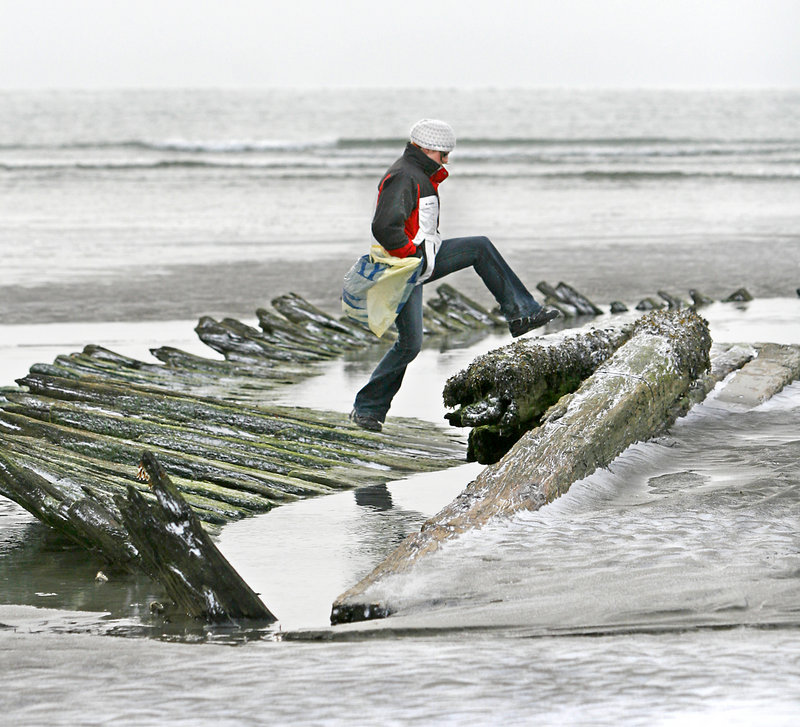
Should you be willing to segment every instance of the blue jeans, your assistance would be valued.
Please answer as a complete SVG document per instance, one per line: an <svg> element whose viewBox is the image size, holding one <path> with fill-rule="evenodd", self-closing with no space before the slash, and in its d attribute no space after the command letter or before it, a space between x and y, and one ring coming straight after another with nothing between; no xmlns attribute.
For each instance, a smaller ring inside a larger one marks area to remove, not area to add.
<svg viewBox="0 0 800 727"><path fill-rule="evenodd" d="M392 348L385 354L373 372L368 382L356 395L354 408L359 414L372 416L383 422L394 397L399 390L408 364L417 356L422 346L423 332L422 285L435 281L449 274L470 266L474 268L498 303L507 321L536 313L541 307L522 283L487 237L477 236L444 240L436 256L433 275L421 285L416 286L396 319L399 336Z"/></svg>

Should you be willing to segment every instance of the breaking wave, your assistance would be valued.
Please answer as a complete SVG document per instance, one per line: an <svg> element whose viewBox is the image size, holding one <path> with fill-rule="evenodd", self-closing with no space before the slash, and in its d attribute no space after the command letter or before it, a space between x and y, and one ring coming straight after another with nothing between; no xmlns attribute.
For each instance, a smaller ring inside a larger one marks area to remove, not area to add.
<svg viewBox="0 0 800 727"><path fill-rule="evenodd" d="M466 148L471 150L485 148L493 153L506 148L531 147L535 148L560 147L576 148L595 147L642 149L659 149L664 154L707 153L783 153L800 154L800 139L736 139L649 137L521 137L494 138L484 137L463 137L458 139L458 149ZM395 150L405 143L404 139L391 137L379 138L343 138L296 140L274 139L196 139L168 138L160 140L144 139L60 142L51 144L41 143L0 143L0 150L62 150L121 149L223 153L239 153L267 151L286 151L388 148Z"/></svg>
<svg viewBox="0 0 800 727"><path fill-rule="evenodd" d="M647 137L625 138L466 138L460 139L452 158L460 176L571 178L612 181L706 179L775 180L792 181L800 178L800 139L719 139ZM95 141L74 141L50 144L8 143L0 146L0 169L9 172L66 172L191 169L217 169L251 170L273 176L297 177L305 175L341 177L379 174L395 158L405 141L398 138L342 138L302 140L262 139L199 139L167 138Z"/></svg>

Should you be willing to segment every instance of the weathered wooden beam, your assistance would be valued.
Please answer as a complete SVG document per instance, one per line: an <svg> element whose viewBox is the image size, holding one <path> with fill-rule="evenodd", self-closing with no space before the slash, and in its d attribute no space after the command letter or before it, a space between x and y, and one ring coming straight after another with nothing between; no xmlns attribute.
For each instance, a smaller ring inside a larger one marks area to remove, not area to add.
<svg viewBox="0 0 800 727"><path fill-rule="evenodd" d="M99 553L109 562L119 565L129 564L136 557L136 551L130 543L116 513L90 495L77 483L61 478L50 480L20 463L18 458L0 449L0 494L16 502L41 521L63 533L74 542L87 549Z"/></svg>
<svg viewBox="0 0 800 727"><path fill-rule="evenodd" d="M753 296L743 287L738 289L722 300L722 302L748 302L753 300Z"/></svg>
<svg viewBox="0 0 800 727"><path fill-rule="evenodd" d="M278 369L261 367L263 375L258 377L250 376L242 380L238 374L221 371L213 373L208 370L175 369L168 366L157 366L154 370L137 368L123 364L113 365L98 360L91 354L87 354L85 348L84 352L57 356L52 364L35 364L30 367L30 372L79 380L113 383L120 385L141 387L152 391L175 392L202 392L207 396L217 393L246 398L264 395L285 381L294 382L308 377L310 372L306 371L299 375L293 375L291 370L282 366Z"/></svg>
<svg viewBox="0 0 800 727"><path fill-rule="evenodd" d="M559 294L553 286L546 281L540 281L536 287L544 296L544 304L550 307L555 308L560 311L565 318L572 318L580 315L578 309L569 303L561 299Z"/></svg>
<svg viewBox="0 0 800 727"><path fill-rule="evenodd" d="M696 289L690 289L689 294L692 300L693 307L697 308L703 306L708 305L714 302L712 299Z"/></svg>
<svg viewBox="0 0 800 727"><path fill-rule="evenodd" d="M489 466L449 505L424 524L420 532L410 536L358 584L337 598L333 605L331 619L335 623L383 616L392 612L392 604L375 594L374 586L388 576L407 570L421 557L438 549L443 541L486 523L491 518L539 508L565 493L571 484L610 462L628 446L664 431L691 404L690 389L709 367L710 335L706 324L694 311L655 312L638 320L633 335L574 392L563 397L546 414L541 426L525 434L498 463Z"/></svg>
<svg viewBox="0 0 800 727"><path fill-rule="evenodd" d="M358 471L366 465L371 472L391 469L401 472L435 470L459 456L462 447L437 430L417 432L412 421L392 422L398 431L382 442L375 436L364 439L344 415L331 412L324 418L321 412L297 411L298 416L306 415L308 424L330 423L352 433L354 437L325 441L320 434L314 441L307 430L300 430L298 437L274 436L242 427L218 424L214 421L173 419L131 406L122 412L104 410L92 402L61 400L19 392L9 392L5 411L111 436L125 436L125 432L133 432L138 441L137 426L143 426L157 432L163 428L163 436L171 435L176 448L181 449L183 441L212 444L206 454L211 454L216 446L261 456L274 456L284 461L305 467L336 467L347 468L349 476L358 481Z"/></svg>
<svg viewBox="0 0 800 727"><path fill-rule="evenodd" d="M563 395L577 389L581 382L632 335L634 324L591 330L570 335L556 334L540 338L524 339L479 356L465 369L448 379L443 390L444 404L457 409L445 418L454 426L473 428L470 434L467 459L485 464L496 462L522 434L537 425L543 413Z"/></svg>
<svg viewBox="0 0 800 727"><path fill-rule="evenodd" d="M664 290L658 290L657 294L666 302L668 309L673 310L679 309L686 306L686 302L674 296L668 292Z"/></svg>
<svg viewBox="0 0 800 727"><path fill-rule="evenodd" d="M321 310L294 293L290 293L276 298L271 301L273 307L287 319L304 330L309 335L315 338L323 338L329 342L347 349L356 349L364 347L365 338L369 335L366 331L336 319Z"/></svg>
<svg viewBox="0 0 800 727"><path fill-rule="evenodd" d="M780 391L789 383L800 378L800 348L797 346L768 343L754 345L758 355L740 369L714 400L713 405L736 410L745 410L759 405Z"/></svg>
<svg viewBox="0 0 800 727"><path fill-rule="evenodd" d="M154 418L103 411L74 402L65 402L17 393L9 395L9 404L4 408L5 412L39 420L51 424L115 438L124 439L195 455L261 471L285 474L328 469L341 465L345 457L327 457L320 453L298 451L281 445L279 441L237 436L235 432L213 432L189 426L179 426L170 422Z"/></svg>
<svg viewBox="0 0 800 727"><path fill-rule="evenodd" d="M166 347L164 349L174 356L181 356L178 362L174 357L171 363L181 365L165 366L160 363L144 362L138 359L121 355L104 347L88 344L81 352L65 357L65 366L73 363L82 365L87 373L94 374L103 377L123 377L138 374L142 381L164 382L170 385L184 381L188 383L196 382L201 385L221 375L252 377L268 377L272 375L272 371L259 364L248 366L197 356ZM204 366L207 370L197 370L197 366Z"/></svg>
<svg viewBox="0 0 800 727"><path fill-rule="evenodd" d="M124 494L133 482L133 471L131 463L111 462L81 453L72 452L38 438L20 437L4 437L0 443L4 452L15 459L19 464L36 472L45 473L55 487L61 487L63 483L80 483L80 488L112 512L117 513L112 499L115 494ZM276 503L258 494L221 486L208 482L173 476L173 481L200 518L210 528L270 510Z"/></svg>
<svg viewBox="0 0 800 727"><path fill-rule="evenodd" d="M262 363L266 366L274 366L280 363L320 361L331 357L335 354L318 346L315 350L294 345L285 344L266 337L262 331L233 319L227 318L218 322L209 316L203 316L194 329L201 341L230 361L249 364Z"/></svg>
<svg viewBox="0 0 800 727"><path fill-rule="evenodd" d="M464 328L506 327L507 323L504 318L495 314L457 290L449 284L441 284L435 289L439 297L427 300L427 305L441 315L451 319L455 318Z"/></svg>
<svg viewBox="0 0 800 727"><path fill-rule="evenodd" d="M634 309L641 311L652 311L661 309L665 307L665 303L659 301L652 297L646 297L638 302Z"/></svg>
<svg viewBox="0 0 800 727"><path fill-rule="evenodd" d="M152 390L145 387L122 386L117 383L92 380L79 380L32 373L16 381L34 394L69 401L83 402L121 413L160 417L178 423L190 423L194 426L225 426L237 431L261 435L279 435L283 438L305 438L313 442L342 442L381 450L397 441L403 441L403 434L394 434L389 430L384 437L351 427L341 427L346 418L342 415L334 416L311 410L272 406L253 407L214 398L195 396L181 392L166 393L162 390Z"/></svg>
<svg viewBox="0 0 800 727"><path fill-rule="evenodd" d="M188 615L210 621L224 621L247 618L269 623L276 621L275 617L218 550L153 454L146 451L142 454L141 465L156 500L151 504L133 487L129 487L126 498L118 496L116 500L123 522L138 553L145 571L164 586L169 596Z"/></svg>
<svg viewBox="0 0 800 727"><path fill-rule="evenodd" d="M331 487L310 479L302 479L278 472L243 466L179 450L152 446L163 461L175 472L187 478L209 481L224 487L238 488L248 492L260 494L275 503L291 502L299 498L329 493L333 491ZM131 439L99 435L86 431L21 416L8 411L0 411L0 422L18 429L19 433L29 437L40 438L76 453L96 456L111 461L132 461L142 446L141 442Z"/></svg>
<svg viewBox="0 0 800 727"><path fill-rule="evenodd" d="M446 308L441 311L426 303L423 307L423 321L425 325L425 332L429 335L448 335L454 333L460 333L467 329L467 321L457 313L452 315L447 312Z"/></svg>
<svg viewBox="0 0 800 727"><path fill-rule="evenodd" d="M558 307L569 316L580 315L600 315L603 311L584 295L571 286L563 282L559 282L555 288L545 281L541 281L536 287L546 296L546 303Z"/></svg>
<svg viewBox="0 0 800 727"><path fill-rule="evenodd" d="M352 337L344 345L331 340L323 326L312 329L299 325L272 311L261 308L256 311L257 319L266 339L290 347L297 347L301 350L320 350L335 355L357 348L355 341L360 342L364 348L379 341L371 332L358 329L353 326Z"/></svg>

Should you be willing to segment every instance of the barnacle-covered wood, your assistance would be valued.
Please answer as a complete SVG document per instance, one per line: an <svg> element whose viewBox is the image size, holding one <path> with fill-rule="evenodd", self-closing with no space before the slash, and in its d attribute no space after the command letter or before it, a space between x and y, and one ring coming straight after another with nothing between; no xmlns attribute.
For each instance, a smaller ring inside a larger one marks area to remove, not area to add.
<svg viewBox="0 0 800 727"><path fill-rule="evenodd" d="M425 523L419 533L410 536L371 573L334 602L331 618L334 623L384 616L392 612L392 604L378 595L374 585L392 575L408 570L417 559L436 550L447 539L483 524L493 517L539 508L567 491L573 483L609 463L629 445L662 432L676 417L685 412L692 402L691 389L710 367L710 336L706 322L691 310L650 313L638 321L631 337L573 392L563 397L546 413L542 425L524 435L499 462L487 467L451 504Z"/></svg>
<svg viewBox="0 0 800 727"><path fill-rule="evenodd" d="M471 428L467 459L486 464L496 462L523 433L537 425L544 411L565 394L571 392L621 345L631 337L634 323L617 327L591 330L570 335L556 334L541 338L523 339L477 357L469 366L452 377L445 384L443 395L445 406L457 408L445 417L454 426Z"/></svg>
<svg viewBox="0 0 800 727"><path fill-rule="evenodd" d="M277 619L219 551L201 525L192 509L176 488L154 455L146 451L142 453L140 465L144 476L156 498L147 498L131 485L125 496L117 495L115 500L143 568L152 578L163 585L167 593L180 610L192 617L212 621L246 618L271 623Z"/></svg>

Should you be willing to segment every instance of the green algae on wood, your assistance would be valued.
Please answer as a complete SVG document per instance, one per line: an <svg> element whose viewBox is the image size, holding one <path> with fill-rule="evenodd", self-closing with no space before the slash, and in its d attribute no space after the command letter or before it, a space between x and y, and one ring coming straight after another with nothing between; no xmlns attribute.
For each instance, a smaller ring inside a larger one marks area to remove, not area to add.
<svg viewBox="0 0 800 727"><path fill-rule="evenodd" d="M319 362L378 344L376 337L349 321L335 319L292 294L273 299L274 311L258 310L259 329L233 319L202 318L195 329L201 339L225 359L207 358L168 347L152 350L157 362L143 362L91 344L81 352L58 356L52 363L34 364L16 389L6 388L0 395L0 491L87 549L95 550L109 563L131 567L137 563L133 522L124 527L123 509L137 506L148 520L153 495L134 479L135 464L144 445L157 455L174 489L210 533L223 524L301 498L392 480L409 473L442 469L464 460L461 439L424 422L393 418L380 435L356 428L344 414L268 404L271 389L320 373ZM439 321L436 331L461 332L497 324L500 319L448 287L427 314Z"/></svg>
<svg viewBox="0 0 800 727"><path fill-rule="evenodd" d="M152 447L208 528L303 497L387 481L409 473L445 468L463 461L463 444L437 427L410 420L393 419L381 435L362 431L349 422L345 414L269 404L269 390L317 373L316 362L369 342L366 333L346 322L340 324L295 296L283 296L280 305L297 323L277 313L261 312L262 331L228 319L219 330L232 338L238 337L242 348L230 360L208 359L174 349L157 349L163 360L144 362L90 344L80 353L58 356L52 364L34 364L16 389L6 388L0 402L0 451L14 458L13 472L44 475L55 489L61 481L102 502L117 517L111 496L125 490L131 481L133 464L142 446ZM0 491L25 505L24 498L16 488L0 482ZM199 329L217 326L209 319L202 319ZM33 513L46 521L44 513L31 502ZM57 497L44 500L59 508ZM56 527L63 520L56 516L51 523Z"/></svg>
<svg viewBox="0 0 800 727"><path fill-rule="evenodd" d="M32 374L22 379L29 391L8 392L6 405L0 409L0 448L4 439L49 443L64 453L102 460L128 471L143 444L153 447L172 474L194 482L197 495L206 488L209 499L216 499L220 488L248 492L263 498L262 510L286 501L394 478L400 473L428 471L457 464L462 447L450 437L437 435L435 429L400 420L391 422L384 437L365 432L348 423L345 415L284 407L259 408L191 397L185 394L170 396L134 387Z"/></svg>

